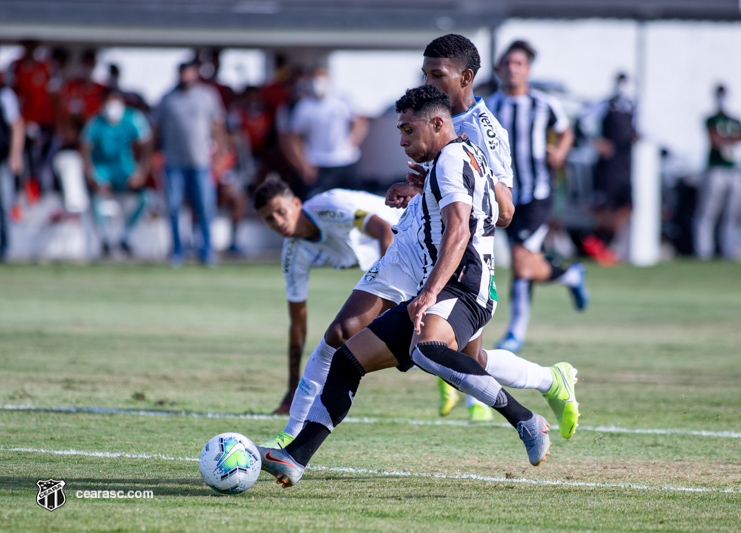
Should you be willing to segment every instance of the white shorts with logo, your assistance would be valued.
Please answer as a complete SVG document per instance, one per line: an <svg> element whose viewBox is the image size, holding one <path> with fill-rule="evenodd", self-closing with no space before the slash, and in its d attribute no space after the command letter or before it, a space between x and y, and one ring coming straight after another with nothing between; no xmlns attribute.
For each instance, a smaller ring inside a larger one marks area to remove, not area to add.
<svg viewBox="0 0 741 533"><path fill-rule="evenodd" d="M418 283L413 275L409 274L408 269L404 267L402 255L397 248L392 245L383 257L374 263L364 274L356 285L354 289L370 293L396 304L413 299L418 293Z"/></svg>

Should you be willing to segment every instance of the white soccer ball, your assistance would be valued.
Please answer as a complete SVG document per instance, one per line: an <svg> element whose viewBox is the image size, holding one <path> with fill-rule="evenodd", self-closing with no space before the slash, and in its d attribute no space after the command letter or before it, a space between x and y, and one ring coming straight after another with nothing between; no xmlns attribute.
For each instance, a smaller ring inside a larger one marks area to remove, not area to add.
<svg viewBox="0 0 741 533"><path fill-rule="evenodd" d="M261 468L261 457L254 443L246 437L238 433L222 433L212 438L204 447L201 453L199 463L199 469L205 483L217 492L233 494L240 493L250 488L257 481Z"/></svg>

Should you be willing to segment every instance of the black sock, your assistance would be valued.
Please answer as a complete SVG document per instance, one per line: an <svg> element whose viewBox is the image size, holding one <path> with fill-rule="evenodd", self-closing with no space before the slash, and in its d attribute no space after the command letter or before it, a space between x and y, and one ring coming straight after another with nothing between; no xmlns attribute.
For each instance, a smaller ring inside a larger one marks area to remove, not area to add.
<svg viewBox="0 0 741 533"><path fill-rule="evenodd" d="M366 372L349 349L344 345L337 350L333 356L326 382L322 391L319 405L315 399L309 414L325 422L308 421L294 441L286 447L286 451L300 464L305 466L334 428L344 419L352 405L353 400L361 379Z"/></svg>
<svg viewBox="0 0 741 533"><path fill-rule="evenodd" d="M553 281L559 278L565 273L566 269L563 268L559 260L551 259L546 258L546 261L550 264L551 268L551 274L548 281Z"/></svg>
<svg viewBox="0 0 741 533"><path fill-rule="evenodd" d="M530 420L534 416L532 412L520 404L507 392L503 389L501 389L493 408L503 416L513 427L517 427L518 422Z"/></svg>

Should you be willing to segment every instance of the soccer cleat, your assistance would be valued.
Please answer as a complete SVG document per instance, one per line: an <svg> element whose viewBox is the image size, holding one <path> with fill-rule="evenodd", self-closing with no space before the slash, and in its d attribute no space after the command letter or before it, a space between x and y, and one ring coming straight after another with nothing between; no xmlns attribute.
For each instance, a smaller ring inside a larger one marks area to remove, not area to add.
<svg viewBox="0 0 741 533"><path fill-rule="evenodd" d="M282 431L271 439L261 444L260 447L274 449L279 449L284 448L290 444L295 438L295 437L291 435L284 431Z"/></svg>
<svg viewBox="0 0 741 533"><path fill-rule="evenodd" d="M579 413L577 400L575 394L575 386L578 381L577 376L577 370L570 364L566 362L561 362L551 366L551 371L553 378L553 384L547 393L543 395L554 413L559 424L559 432L564 439L569 439L573 434L578 424Z"/></svg>
<svg viewBox="0 0 741 533"><path fill-rule="evenodd" d="M478 404L474 404L468 408L469 412L469 417L470 421L475 422L487 422L493 420L493 410L487 406Z"/></svg>
<svg viewBox="0 0 741 533"><path fill-rule="evenodd" d="M510 332L496 345L496 349L501 349L516 353L522 349L524 342L519 340Z"/></svg>
<svg viewBox="0 0 741 533"><path fill-rule="evenodd" d="M534 466L539 466L550 455L549 448L551 443L549 436L549 425L545 419L536 413L533 413L533 417L527 421L520 421L517 425L517 431L526 448L530 463Z"/></svg>
<svg viewBox="0 0 741 533"><path fill-rule="evenodd" d="M276 477L278 484L282 484L283 488L288 488L298 483L303 474L305 467L297 463L285 449L274 449L258 446L262 461L262 470L267 472Z"/></svg>
<svg viewBox="0 0 741 533"><path fill-rule="evenodd" d="M455 406L459 400L459 395L457 390L452 386L443 380L439 378L438 383L440 395L440 401L439 412L440 416L447 416Z"/></svg>
<svg viewBox="0 0 741 533"><path fill-rule="evenodd" d="M575 308L579 311L583 311L587 308L590 299L588 291L586 287L586 275L584 267L581 263L576 263L570 268L578 268L580 275L580 280L578 285L574 287L568 287L573 297Z"/></svg>

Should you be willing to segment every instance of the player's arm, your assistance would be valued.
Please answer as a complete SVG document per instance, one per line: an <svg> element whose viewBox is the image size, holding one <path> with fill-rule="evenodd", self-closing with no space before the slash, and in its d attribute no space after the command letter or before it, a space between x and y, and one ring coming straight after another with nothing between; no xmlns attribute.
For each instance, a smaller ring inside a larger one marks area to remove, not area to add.
<svg viewBox="0 0 741 533"><path fill-rule="evenodd" d="M300 364L305 342L307 330L307 310L306 301L294 302L288 302L290 319L289 332L289 387L289 391L295 390L298 385L300 374Z"/></svg>
<svg viewBox="0 0 741 533"><path fill-rule="evenodd" d="M376 215L372 215L368 219L363 230L366 234L378 240L382 257L386 251L393 241L393 233L390 224L378 216Z"/></svg>
<svg viewBox="0 0 741 533"><path fill-rule="evenodd" d="M549 164L554 168L560 168L564 165L566 158L575 138L571 128L567 127L564 131L556 133L556 143L547 147L547 159Z"/></svg>
<svg viewBox="0 0 741 533"><path fill-rule="evenodd" d="M511 189L501 182L497 182L494 187L497 200L499 215L495 226L504 228L508 227L514 215L515 209L513 202Z"/></svg>
<svg viewBox="0 0 741 533"><path fill-rule="evenodd" d="M420 333L425 311L436 303L437 296L455 273L463 257L470 235L469 223L471 212L471 205L463 202L454 202L442 208L441 213L445 228L442 237L437 261L434 266L427 281L417 297L409 304L407 309L410 317L414 324L416 333Z"/></svg>

